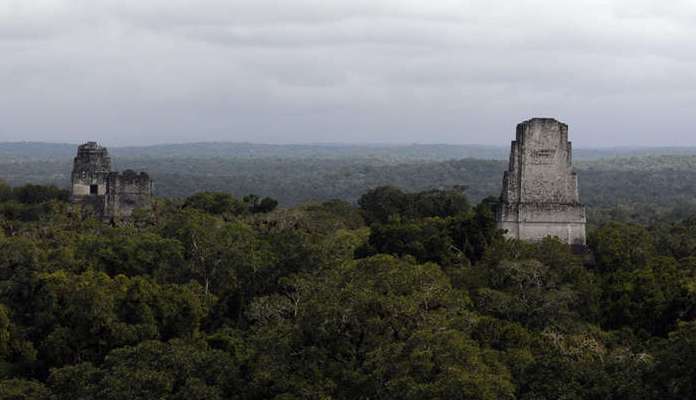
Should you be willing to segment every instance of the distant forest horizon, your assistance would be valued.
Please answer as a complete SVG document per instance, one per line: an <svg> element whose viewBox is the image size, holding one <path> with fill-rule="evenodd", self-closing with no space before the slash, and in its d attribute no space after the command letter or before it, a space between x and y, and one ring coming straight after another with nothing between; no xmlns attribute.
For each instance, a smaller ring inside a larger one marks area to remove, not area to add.
<svg viewBox="0 0 696 400"><path fill-rule="evenodd" d="M503 172L507 167L510 146L440 145L370 146L350 145L270 145L219 143L200 143L196 144L135 147L108 147L115 171L129 169L148 172L154 182L154 194L159 197L182 199L200 192L225 192L241 198L249 194L276 199L283 208L338 199L354 203L367 191L380 186L394 186L409 192L449 189L463 190L472 203L500 195ZM602 221L608 214L625 213L624 219L645 223L661 218L678 220L696 209L696 147L671 148L574 149L574 166L578 176L581 201L587 206L590 223ZM14 186L29 184L54 185L62 189L69 189L73 160L78 146L73 144L27 143L0 143L0 180Z"/></svg>
<svg viewBox="0 0 696 400"><path fill-rule="evenodd" d="M509 155L511 140L506 143L498 145L476 144L424 143L364 143L354 142L294 143L279 144L241 141L199 141L142 145L111 145L96 140L92 140L106 147L112 156L128 158L149 157L227 157L258 158L263 157L286 158L378 158L384 161L399 161L403 159L441 161L465 158L505 160ZM35 141L0 141L0 162L10 160L49 160L74 157L77 146L85 142L68 143ZM621 146L578 146L573 148L573 159L578 160L592 160L605 158L672 155L696 155L696 146L649 146L623 145Z"/></svg>

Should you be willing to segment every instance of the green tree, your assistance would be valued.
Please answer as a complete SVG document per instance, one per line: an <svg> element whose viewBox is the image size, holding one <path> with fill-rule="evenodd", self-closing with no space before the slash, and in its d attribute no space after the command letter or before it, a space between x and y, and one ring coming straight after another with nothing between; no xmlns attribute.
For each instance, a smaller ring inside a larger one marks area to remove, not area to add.
<svg viewBox="0 0 696 400"><path fill-rule="evenodd" d="M364 194L358 201L363 213L366 223L370 224L377 223L387 223L392 217L413 218L439 217L443 218L467 212L471 209L468 201L462 192L454 190L432 190L415 193L406 193L397 188L390 186L382 186L371 190Z"/></svg>
<svg viewBox="0 0 696 400"><path fill-rule="evenodd" d="M495 352L483 352L463 327L468 325L467 317L468 299L465 293L453 289L446 275L434 264L418 264L411 260L382 255L349 263L318 274L299 275L289 280L286 294L257 298L249 312L256 323L254 336L258 347L254 380L260 397L286 396L347 399L354 398L464 398L491 399L512 398L513 389L508 371L496 359Z"/></svg>
<svg viewBox="0 0 696 400"><path fill-rule="evenodd" d="M411 255L422 262L432 261L440 264L447 265L457 261L458 254L454 252L454 248L449 234L447 221L441 218L430 218L417 221L408 220L404 221L397 219L385 224L373 224L368 242L370 248L364 251L368 254L381 253L399 256ZM461 253L462 262L468 262Z"/></svg>
<svg viewBox="0 0 696 400"><path fill-rule="evenodd" d="M50 391L41 383L36 381L20 379L12 379L8 380L0 380L0 400L48 400L50 397Z"/></svg>
<svg viewBox="0 0 696 400"><path fill-rule="evenodd" d="M645 377L652 372L653 360L648 354L635 352L625 346L609 347L602 333L592 329L586 329L582 332L571 334L548 330L535 340L532 347L534 357L533 362L527 365L517 379L519 383L518 394L519 399L616 399L631 399L644 400L653 399L651 389L645 382Z"/></svg>
<svg viewBox="0 0 696 400"><path fill-rule="evenodd" d="M37 360L37 353L32 343L23 337L21 328L11 319L11 310L0 303L0 380L26 375L33 369Z"/></svg>
<svg viewBox="0 0 696 400"><path fill-rule="evenodd" d="M145 275L151 276L162 282L169 282L186 283L190 278L190 272L185 270L184 259L184 249L182 243L177 240L164 238L154 233L147 232L143 233L130 228L116 230L107 236L103 233L82 235L78 244L78 257L86 263L112 276L123 274L128 276Z"/></svg>
<svg viewBox="0 0 696 400"><path fill-rule="evenodd" d="M619 272L603 276L603 289L602 300L604 312L603 325L614 329L626 326L646 331L653 335L664 335L673 327L686 310L681 307L686 293L682 283L679 264L672 257L653 257L640 269L628 272Z"/></svg>
<svg viewBox="0 0 696 400"><path fill-rule="evenodd" d="M358 203L363 212L365 221L368 225L375 223L385 223L389 221L390 217L403 214L409 208L410 202L409 196L397 188L390 186L382 186L371 190L361 196Z"/></svg>
<svg viewBox="0 0 696 400"><path fill-rule="evenodd" d="M650 258L655 255L655 248L653 240L648 231L643 226L617 223L609 223L590 235L588 243L595 256L597 267L601 272L613 272L632 271L644 267Z"/></svg>
<svg viewBox="0 0 696 400"><path fill-rule="evenodd" d="M0 180L0 203L6 202L14 198L13 197L12 189L6 182L1 179Z"/></svg>
<svg viewBox="0 0 696 400"><path fill-rule="evenodd" d="M569 326L583 321L583 317L593 322L597 317L600 293L594 276L583 267L581 258L572 254L570 247L554 238L547 238L537 243L529 243L512 240L497 240L488 249L480 264L474 270L469 285L480 311L504 319L519 322L532 329L541 330L549 326Z"/></svg>
<svg viewBox="0 0 696 400"><path fill-rule="evenodd" d="M165 234L178 240L184 245L185 257L189 263L191 272L203 284L206 296L211 290L211 285L214 281L216 286L212 290L232 285L235 278L233 269L224 264L232 260L228 256L225 238L226 225L222 220L200 212L186 212L178 213L165 227Z"/></svg>
<svg viewBox="0 0 696 400"><path fill-rule="evenodd" d="M660 399L696 399L696 382L694 378L696 374L696 321L681 322L674 331L670 332L668 338L658 346L656 353L656 366L650 381L660 389Z"/></svg>
<svg viewBox="0 0 696 400"><path fill-rule="evenodd" d="M690 257L696 257L696 216L691 216L680 223L670 224L659 224L654 229L656 248L659 254L667 256L671 256L679 260Z"/></svg>
<svg viewBox="0 0 696 400"><path fill-rule="evenodd" d="M245 213L246 209L244 203L233 196L231 194L219 192L200 192L188 197L184 203L184 207L196 209L212 214L219 215L227 214L235 216Z"/></svg>
<svg viewBox="0 0 696 400"><path fill-rule="evenodd" d="M274 256L267 246L249 226L241 222L227 222L203 213L186 211L177 215L165 228L165 235L170 235L183 243L185 258L189 264L193 276L201 282L206 297L211 294L219 295L224 304L234 303L224 313L233 313L237 323L242 323L245 309L254 294L265 283L259 279L274 265Z"/></svg>
<svg viewBox="0 0 696 400"><path fill-rule="evenodd" d="M478 262L484 255L488 247L497 240L501 240L501 234L498 230L495 217L489 205L484 202L475 207L474 213L461 212L452 217L448 220L449 230L449 234L452 239L453 246L474 263Z"/></svg>
<svg viewBox="0 0 696 400"><path fill-rule="evenodd" d="M430 190L410 195L412 204L410 212L407 214L413 217L439 217L443 218L468 212L471 208L466 197L461 191L451 190Z"/></svg>
<svg viewBox="0 0 696 400"><path fill-rule="evenodd" d="M47 202L51 200L68 201L69 197L69 192L66 190L57 188L56 186L48 186L28 184L20 187L13 188L13 197L21 203L28 204L35 204Z"/></svg>
<svg viewBox="0 0 696 400"><path fill-rule="evenodd" d="M210 349L205 343L193 342L191 343L177 340L166 343L155 341L142 342L136 346L117 349L110 353L101 367L97 368L91 364L85 363L53 370L49 379L50 385L58 400L66 400L78 398L95 398L111 400L163 399L170 400L239 399L244 393L240 390L242 373L238 364L229 354L219 350Z"/></svg>
<svg viewBox="0 0 696 400"><path fill-rule="evenodd" d="M142 277L130 279L122 275L112 278L100 272L88 272L78 275L61 272L42 274L30 305L35 327L31 338L39 344L40 357L50 366L60 366L84 361L99 362L112 349L126 345L133 345L147 339L167 339L175 337L189 338L196 335L205 312L201 300L191 287L168 285L160 286Z"/></svg>
<svg viewBox="0 0 696 400"><path fill-rule="evenodd" d="M8 238L0 238L0 301L15 311L20 323L33 323L30 317L31 312L28 308L35 295L34 290L37 280L35 275L47 269L46 260L46 254L37 245L36 241L23 237L10 237Z"/></svg>

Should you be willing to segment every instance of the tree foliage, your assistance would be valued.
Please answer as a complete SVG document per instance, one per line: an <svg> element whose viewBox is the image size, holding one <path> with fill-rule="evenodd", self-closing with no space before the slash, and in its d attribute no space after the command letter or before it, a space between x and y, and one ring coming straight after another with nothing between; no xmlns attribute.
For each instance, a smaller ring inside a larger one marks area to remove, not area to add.
<svg viewBox="0 0 696 400"><path fill-rule="evenodd" d="M363 195L357 207L340 199L278 209L275 202L254 195L240 199L226 193L204 192L182 200L157 199L153 211L136 215L127 225L112 226L78 213L54 188L34 187L14 188L0 184L0 399L8 399L462 399L696 399L693 377L696 372L696 250L694 218L671 219L648 225L613 221L591 229L587 253L580 255L553 237L534 244L505 239L495 226L495 198L471 205L460 189L407 192L394 187L377 187Z"/></svg>

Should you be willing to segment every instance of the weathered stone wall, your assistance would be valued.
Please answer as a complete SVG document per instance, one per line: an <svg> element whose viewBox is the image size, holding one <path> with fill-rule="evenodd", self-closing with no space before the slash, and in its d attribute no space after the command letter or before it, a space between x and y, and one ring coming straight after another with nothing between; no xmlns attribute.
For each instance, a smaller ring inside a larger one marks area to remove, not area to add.
<svg viewBox="0 0 696 400"><path fill-rule="evenodd" d="M98 146L94 141L78 146L78 153L74 160L72 176L72 201L90 208L103 219L123 219L129 217L136 208L145 208L150 206L152 193L152 182L149 176L143 172L139 173L129 170L119 173L111 170L111 160L105 147Z"/></svg>
<svg viewBox="0 0 696 400"><path fill-rule="evenodd" d="M74 163L71 177L73 201L85 200L84 197L105 195L106 191L106 178L111 169L111 159L106 148L100 146L95 142L89 142L79 146L77 155L74 159ZM92 193L92 185L96 185L96 193Z"/></svg>
<svg viewBox="0 0 696 400"><path fill-rule="evenodd" d="M122 173L118 173L114 172L108 175L107 186L108 188L106 198L106 215L111 218L122 218L130 216L135 209L142 208L146 208L150 206L152 191L152 182L149 176L145 172L137 173L131 170L127 170Z"/></svg>
<svg viewBox="0 0 696 400"><path fill-rule="evenodd" d="M503 179L502 204L498 214L498 223L500 228L506 230L509 237L533 241L540 240L547 236L555 236L573 245L584 245L586 241L585 234L586 217L584 208L579 202L579 197L576 174L572 170L572 147L568 139L568 126L554 119L536 118L518 124L517 129L516 140L512 142L509 169L505 171Z"/></svg>
<svg viewBox="0 0 696 400"><path fill-rule="evenodd" d="M499 227L507 232L508 237L525 240L537 241L549 236L554 236L570 244L581 245L586 243L585 232L585 211L583 207L578 205L550 204L532 203L526 204L521 203L509 205L504 203L502 217L499 221Z"/></svg>

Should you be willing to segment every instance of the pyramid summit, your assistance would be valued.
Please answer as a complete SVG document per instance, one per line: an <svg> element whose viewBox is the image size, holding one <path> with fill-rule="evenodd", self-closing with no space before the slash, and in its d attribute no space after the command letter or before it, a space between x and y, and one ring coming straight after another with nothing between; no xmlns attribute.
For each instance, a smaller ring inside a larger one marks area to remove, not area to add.
<svg viewBox="0 0 696 400"><path fill-rule="evenodd" d="M585 245L586 241L585 227L586 223L585 207L579 202L578 182L572 167L572 146L568 139L568 125L552 118L533 118L517 125L516 138L511 145L509 168L504 174L500 208L497 215L498 227L506 231L508 237L523 240L536 241L548 236L554 236L571 245Z"/></svg>
<svg viewBox="0 0 696 400"><path fill-rule="evenodd" d="M121 173L112 170L112 162L107 149L94 142L88 142L79 146L73 165L73 170L71 176L72 190L71 199L73 203L92 208L97 215L106 220L128 219L136 208L149 208L151 204L152 190L152 182L149 176L144 172L138 173L129 169Z"/></svg>

